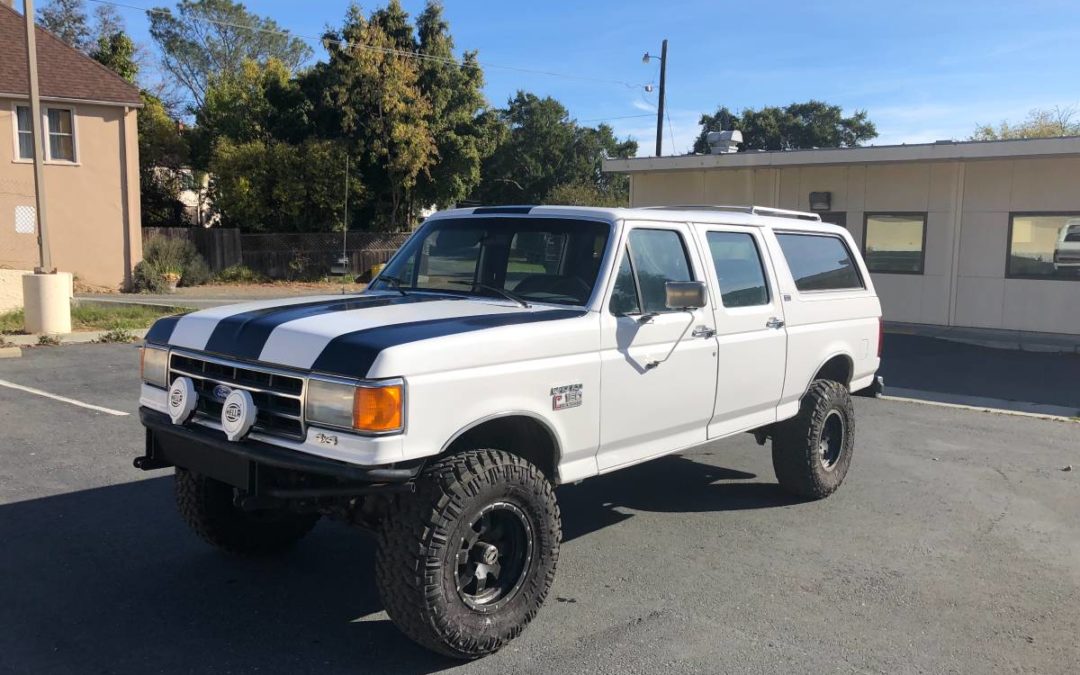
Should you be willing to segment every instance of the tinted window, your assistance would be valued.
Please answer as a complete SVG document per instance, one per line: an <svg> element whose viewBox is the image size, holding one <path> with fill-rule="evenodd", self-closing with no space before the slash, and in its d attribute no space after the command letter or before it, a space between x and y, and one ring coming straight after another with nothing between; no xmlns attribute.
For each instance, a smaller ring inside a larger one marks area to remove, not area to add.
<svg viewBox="0 0 1080 675"><path fill-rule="evenodd" d="M826 235L809 235L789 233L778 233L777 237L799 291L832 290L858 288L863 287L859 273L844 242L838 237Z"/></svg>
<svg viewBox="0 0 1080 675"><path fill-rule="evenodd" d="M912 215L908 214L875 214L866 216L865 247L865 261L869 272L914 273L920 275L923 271L923 247L926 218L923 214Z"/></svg>
<svg viewBox="0 0 1080 675"><path fill-rule="evenodd" d="M769 296L760 254L752 235L745 233L723 232L707 232L707 238L711 255L718 279L724 307L742 307L769 304Z"/></svg>
<svg viewBox="0 0 1080 675"><path fill-rule="evenodd" d="M639 314L641 311L630 257L628 253L624 256L619 268L614 286L610 307L612 313L617 315L626 314Z"/></svg>
<svg viewBox="0 0 1080 675"><path fill-rule="evenodd" d="M1053 279L1080 279L1080 214L1016 215L1011 217L1008 265L1008 276Z"/></svg>
<svg viewBox="0 0 1080 675"><path fill-rule="evenodd" d="M663 230L637 229L631 232L629 240L633 263L641 293L644 312L664 312L669 311L666 305L666 290L665 286L667 281L687 281L692 280L689 261L680 235L675 231Z"/></svg>

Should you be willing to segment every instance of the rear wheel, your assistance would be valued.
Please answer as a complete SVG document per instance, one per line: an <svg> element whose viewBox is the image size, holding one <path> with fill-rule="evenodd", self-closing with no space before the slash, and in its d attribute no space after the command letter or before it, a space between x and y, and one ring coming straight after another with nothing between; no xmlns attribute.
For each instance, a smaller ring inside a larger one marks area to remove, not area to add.
<svg viewBox="0 0 1080 675"><path fill-rule="evenodd" d="M385 515L378 534L376 574L380 595L391 619L406 635L425 647L456 658L472 659L495 651L522 632L541 607L554 577L561 537L560 515L551 484L538 468L520 457L498 450L472 450L440 459L425 469L418 478L415 494L399 496Z"/></svg>
<svg viewBox="0 0 1080 675"><path fill-rule="evenodd" d="M854 439L854 412L849 392L843 384L829 380L815 380L802 400L799 413L793 418L778 425L773 437L772 452L774 471L782 488L797 495L813 499L823 498L835 491L844 480L852 458Z"/></svg>
<svg viewBox="0 0 1080 675"><path fill-rule="evenodd" d="M304 514L276 509L245 511L235 505L235 489L230 485L185 469L176 468L175 491L179 511L193 531L210 544L229 552L248 555L268 555L286 550L311 530L319 518L319 514Z"/></svg>

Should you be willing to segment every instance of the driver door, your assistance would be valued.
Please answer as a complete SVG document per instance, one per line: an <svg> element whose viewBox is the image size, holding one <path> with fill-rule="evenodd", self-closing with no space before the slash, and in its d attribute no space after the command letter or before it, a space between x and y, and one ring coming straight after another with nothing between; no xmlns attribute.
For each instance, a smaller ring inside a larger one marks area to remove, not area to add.
<svg viewBox="0 0 1080 675"><path fill-rule="evenodd" d="M597 460L601 472L661 455L706 441L706 428L713 411L717 370L713 308L709 306L689 311L669 310L665 302L665 282L672 281L706 280L687 225L649 223L631 227L616 263L616 273L608 304L601 316L601 388L600 445Z"/></svg>

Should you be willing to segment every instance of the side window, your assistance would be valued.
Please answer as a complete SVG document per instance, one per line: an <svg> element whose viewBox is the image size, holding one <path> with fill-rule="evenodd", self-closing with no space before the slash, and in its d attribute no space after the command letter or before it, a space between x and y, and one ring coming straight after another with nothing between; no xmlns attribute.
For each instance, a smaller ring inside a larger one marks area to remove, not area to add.
<svg viewBox="0 0 1080 675"><path fill-rule="evenodd" d="M667 230L637 229L630 233L629 242L633 265L637 278L641 296L642 312L667 312L665 285L667 281L689 281L693 279L690 264L682 238L677 231Z"/></svg>
<svg viewBox="0 0 1080 675"><path fill-rule="evenodd" d="M610 304L610 310L614 315L635 314L641 314L640 304L631 260L628 250L624 255L617 274Z"/></svg>
<svg viewBox="0 0 1080 675"><path fill-rule="evenodd" d="M711 255L719 282L723 305L727 308L757 306L769 304L769 295L760 253L752 235L747 233L725 232L707 232L707 239Z"/></svg>
<svg viewBox="0 0 1080 675"><path fill-rule="evenodd" d="M838 237L830 235L798 234L789 232L776 235L797 287L798 291L810 291L856 289L865 288L846 244Z"/></svg>

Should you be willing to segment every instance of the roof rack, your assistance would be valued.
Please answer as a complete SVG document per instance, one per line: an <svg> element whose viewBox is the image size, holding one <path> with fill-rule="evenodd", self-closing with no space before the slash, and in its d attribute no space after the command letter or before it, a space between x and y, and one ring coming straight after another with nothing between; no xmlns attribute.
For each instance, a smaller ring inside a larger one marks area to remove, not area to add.
<svg viewBox="0 0 1080 675"><path fill-rule="evenodd" d="M636 207L645 210L696 210L737 212L755 215L788 218L821 222L821 216L816 213L752 205L748 206L724 205L669 205L667 206Z"/></svg>

